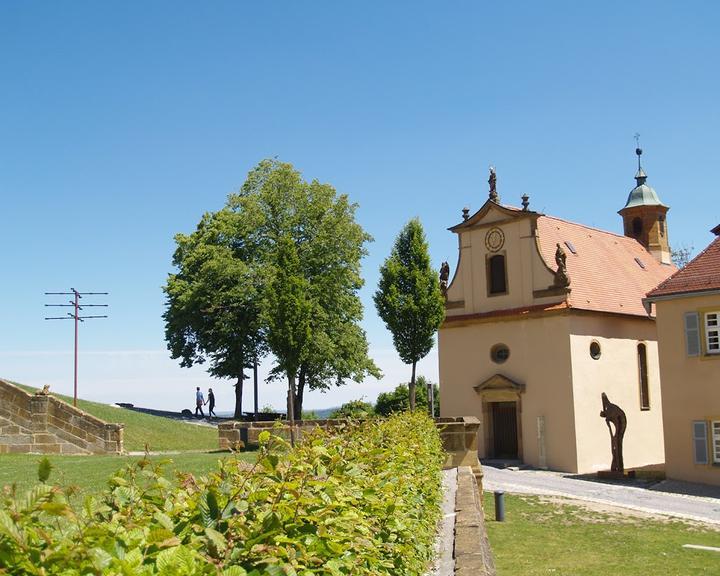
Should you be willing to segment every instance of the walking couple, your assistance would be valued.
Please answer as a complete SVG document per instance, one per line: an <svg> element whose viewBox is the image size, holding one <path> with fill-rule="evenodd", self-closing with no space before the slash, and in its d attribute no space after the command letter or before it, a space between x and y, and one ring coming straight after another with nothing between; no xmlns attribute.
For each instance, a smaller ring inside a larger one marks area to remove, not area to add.
<svg viewBox="0 0 720 576"><path fill-rule="evenodd" d="M208 418L209 417L217 416L214 412L215 403L215 399L214 394L211 387L208 391L208 397L206 401L202 392L198 386L196 389L196 406L195 415L198 416L198 412L201 417L205 417L203 410L203 405L209 404Z"/></svg>

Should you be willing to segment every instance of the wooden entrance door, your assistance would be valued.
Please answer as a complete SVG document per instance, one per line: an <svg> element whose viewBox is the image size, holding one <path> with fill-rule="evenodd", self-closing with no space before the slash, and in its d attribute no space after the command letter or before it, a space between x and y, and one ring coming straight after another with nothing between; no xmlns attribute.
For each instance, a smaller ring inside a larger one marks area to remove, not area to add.
<svg viewBox="0 0 720 576"><path fill-rule="evenodd" d="M516 402L494 402L492 406L494 447L494 458L505 459L518 459L517 413Z"/></svg>

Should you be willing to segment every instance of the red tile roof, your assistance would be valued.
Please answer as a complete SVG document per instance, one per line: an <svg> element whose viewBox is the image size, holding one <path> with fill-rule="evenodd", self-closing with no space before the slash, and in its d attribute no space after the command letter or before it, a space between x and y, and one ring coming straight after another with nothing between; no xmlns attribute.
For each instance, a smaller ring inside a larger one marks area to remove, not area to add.
<svg viewBox="0 0 720 576"><path fill-rule="evenodd" d="M557 268L555 261L556 246L558 242L565 252L571 291L568 297L569 308L642 316L646 317L647 313L641 302L647 292L674 273L677 268L673 265L662 265L645 248L634 239L548 216L540 215L537 222L540 250L545 261L553 271ZM570 242L577 251L574 255L565 242ZM643 264L644 268L639 265L638 260Z"/></svg>
<svg viewBox="0 0 720 576"><path fill-rule="evenodd" d="M649 298L668 295L713 290L720 290L720 235L707 248L682 268L647 294ZM717 227L718 233L720 233L720 227Z"/></svg>

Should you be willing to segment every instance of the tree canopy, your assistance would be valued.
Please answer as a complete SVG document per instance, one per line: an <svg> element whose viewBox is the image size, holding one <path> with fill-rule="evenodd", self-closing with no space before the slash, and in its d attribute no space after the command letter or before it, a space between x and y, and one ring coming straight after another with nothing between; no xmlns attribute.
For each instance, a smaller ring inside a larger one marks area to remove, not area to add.
<svg viewBox="0 0 720 576"><path fill-rule="evenodd" d="M166 340L173 359L180 359L184 368L209 361L208 372L217 378L235 378L235 417L241 417L244 369L249 367L266 353L265 330L260 321L262 294L262 278L255 262L254 249L237 236L237 232L224 212L203 215L195 232L189 235L179 234L175 237L177 247L172 260L179 272L169 275L164 290L166 297L166 310L164 314Z"/></svg>
<svg viewBox="0 0 720 576"><path fill-rule="evenodd" d="M406 411L410 409L410 402L409 385L406 383L398 385L392 392L384 392L379 394L375 406L375 413L382 416L388 416L393 413ZM417 379L416 384L416 408L429 411L428 386L430 383L424 376L420 375ZM440 411L440 393L438 384L432 383L434 394L434 412L433 416L439 417Z"/></svg>
<svg viewBox="0 0 720 576"><path fill-rule="evenodd" d="M440 290L438 275L431 267L427 241L420 220L416 218L409 221L403 228L397 237L390 255L381 267L378 288L374 296L374 300L378 313L392 334L395 348L404 363L412 365L412 372L409 388L409 398L411 411L415 409L415 375L417 362L428 354L434 343L434 335L444 318L444 299Z"/></svg>
<svg viewBox="0 0 720 576"><path fill-rule="evenodd" d="M204 216L196 232L189 236L178 235L174 263L180 272L170 275L167 288L166 337L174 358L181 358L185 367L211 359L211 373L218 376L230 376L215 366L248 366L242 356L261 355L269 346L276 360L270 378L287 378L290 393L295 397L294 414L301 414L305 389L324 389L350 381L361 381L368 374L380 377L380 372L369 357L365 332L358 326L363 311L357 292L361 288L360 263L371 238L354 219L356 206L327 183L305 182L291 164L266 159L252 169L238 194L232 194L222 211Z"/></svg>

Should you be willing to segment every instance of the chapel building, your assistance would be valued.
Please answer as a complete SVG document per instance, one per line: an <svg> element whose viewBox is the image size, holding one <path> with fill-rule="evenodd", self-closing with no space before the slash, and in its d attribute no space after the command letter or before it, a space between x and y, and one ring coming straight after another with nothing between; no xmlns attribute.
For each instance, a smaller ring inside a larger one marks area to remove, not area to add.
<svg viewBox="0 0 720 576"><path fill-rule="evenodd" d="M479 457L514 460L537 467L579 473L609 469L612 459L609 426L600 415L602 392L625 412L624 463L626 468L664 463L662 408L655 319L643 308L643 296L677 270L671 263L666 216L668 209L649 185L639 162L641 152L639 148L636 183L621 211L624 236L531 211L524 195L521 209L501 204L494 173L491 169L489 198L474 215L463 210L463 221L448 230L458 235L459 257L452 281L445 287L446 317L438 335L441 417L474 415L480 419Z"/></svg>

